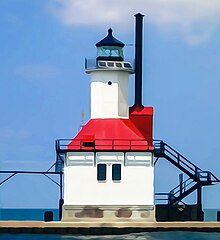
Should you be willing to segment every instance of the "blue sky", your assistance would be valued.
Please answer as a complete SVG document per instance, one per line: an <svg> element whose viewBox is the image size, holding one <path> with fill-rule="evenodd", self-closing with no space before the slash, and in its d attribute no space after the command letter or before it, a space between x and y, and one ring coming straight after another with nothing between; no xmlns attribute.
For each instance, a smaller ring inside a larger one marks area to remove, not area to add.
<svg viewBox="0 0 220 240"><path fill-rule="evenodd" d="M220 38L220 2L216 0L191 1L187 0L135 0L89 0L85 1L75 0L40 0L36 1L24 0L0 0L0 107L1 111L0 140L0 169L5 170L45 170L55 161L54 140L60 138L71 138L76 134L81 123L81 112L85 111L85 120L90 119L90 103L89 76L84 73L84 57L94 57L96 53L95 43L104 37L108 28L112 26L114 35L126 44L134 44L134 20L133 15L138 12L145 14L144 24L143 103L155 107L154 126L154 138L163 139L204 170L210 170L220 177L220 165L218 153L220 146L219 138L220 132L220 110L219 106L220 98L219 90L220 86L220 50L219 46ZM58 188L43 177L27 176L17 176L0 187L0 207L56 207L58 199ZM177 171L164 160L160 160L156 168L155 186L157 191L168 191L178 184L178 178ZM217 185L204 189L204 208L219 208L220 186ZM125 57L132 59L134 55L134 50L132 46L125 46ZM131 78L130 103L133 104L133 78Z"/></svg>

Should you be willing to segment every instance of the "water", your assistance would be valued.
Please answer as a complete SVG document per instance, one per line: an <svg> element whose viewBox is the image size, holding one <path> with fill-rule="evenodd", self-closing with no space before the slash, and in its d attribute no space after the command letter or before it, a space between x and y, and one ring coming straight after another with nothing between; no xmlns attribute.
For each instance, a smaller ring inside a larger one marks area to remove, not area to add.
<svg viewBox="0 0 220 240"><path fill-rule="evenodd" d="M51 211L53 212L54 220L57 221L59 220L59 213L58 209L0 209L0 220L36 220L43 221L44 219L44 212L47 211Z"/></svg>
<svg viewBox="0 0 220 240"><path fill-rule="evenodd" d="M0 234L0 240L52 240L50 239L59 240L134 240L132 239L139 240L220 240L220 233L213 233L193 232L171 231L165 232L150 232L140 233L121 235L104 235L100 236L66 235L40 234ZM58 209L0 209L0 220L44 220L44 211L52 211L54 215L54 220L58 220ZM205 210L205 221L216 221L216 215L217 209L211 209L209 210Z"/></svg>
<svg viewBox="0 0 220 240"><path fill-rule="evenodd" d="M59 213L58 209L0 209L0 220L38 220L43 221L44 219L44 212L47 211L53 211L54 221L58 221L59 219ZM204 210L205 216L204 214L205 221L216 221L217 219L217 211L220 211L220 209L206 209L208 210Z"/></svg>
<svg viewBox="0 0 220 240"><path fill-rule="evenodd" d="M94 236L70 235L57 235L47 234L49 235L41 234L0 234L0 239L3 240L52 240L50 239L57 240L134 240L132 239L139 240L220 240L220 233L209 233L189 232L173 231L171 232L152 232L131 234L123 235Z"/></svg>
<svg viewBox="0 0 220 240"><path fill-rule="evenodd" d="M220 209L206 209L208 210L204 210L205 215L205 219L203 220L208 221L217 221L217 211L220 211Z"/></svg>

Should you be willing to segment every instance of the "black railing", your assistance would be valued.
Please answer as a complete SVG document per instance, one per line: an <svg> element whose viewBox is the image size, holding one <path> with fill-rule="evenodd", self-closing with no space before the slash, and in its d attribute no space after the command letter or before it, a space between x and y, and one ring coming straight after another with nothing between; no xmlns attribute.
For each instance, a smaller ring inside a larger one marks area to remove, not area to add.
<svg viewBox="0 0 220 240"><path fill-rule="evenodd" d="M124 61L122 61L116 58L112 62L110 57L106 57L106 60L100 60L96 58L85 58L85 68L86 70L101 69L107 69L105 68L111 69L122 70L120 69L126 70L133 73L134 71L134 59L133 61L129 59L125 59Z"/></svg>
<svg viewBox="0 0 220 240"><path fill-rule="evenodd" d="M101 151L105 150L107 151L111 150L120 151L123 149L123 151L153 151L153 144L151 139L151 141L147 141L144 139L140 140L132 139L128 140L112 139L102 140L104 139L97 139L93 140L91 139L87 140L83 139L75 139L77 140L69 139L59 139L55 141L56 156L56 160L55 171L58 172L63 172L64 163L65 157L66 152L75 151Z"/></svg>
<svg viewBox="0 0 220 240"><path fill-rule="evenodd" d="M138 150L139 147L141 151L149 151L149 150L153 151L154 149L152 140L147 141L146 139L139 139L141 140L133 139L126 140L116 139L105 139L107 140L99 139L92 140L88 139L89 140L81 139L57 139L55 143L56 152L59 153L64 153L68 151L73 151L78 150L76 151L83 150L91 150L92 147L95 150L105 150L120 150L120 149L129 151L132 150Z"/></svg>

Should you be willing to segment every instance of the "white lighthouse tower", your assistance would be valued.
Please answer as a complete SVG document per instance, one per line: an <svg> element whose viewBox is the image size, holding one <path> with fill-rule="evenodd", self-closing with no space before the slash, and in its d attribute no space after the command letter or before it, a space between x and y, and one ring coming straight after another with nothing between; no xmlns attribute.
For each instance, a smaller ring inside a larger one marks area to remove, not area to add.
<svg viewBox="0 0 220 240"><path fill-rule="evenodd" d="M97 57L93 63L95 65L88 65L86 71L86 72L91 74L91 119L100 118L129 118L128 93L129 75L134 73L130 63L123 61L123 50L124 44L113 37L111 27L108 31L108 36L96 44L97 50Z"/></svg>
<svg viewBox="0 0 220 240"><path fill-rule="evenodd" d="M134 106L129 108L128 97L129 75L136 72L131 63L124 61L123 50L124 44L114 37L110 28L107 36L96 44L97 50L97 55L95 59L87 59L85 72L91 75L91 118L80 131L66 146L64 168L64 203L63 208L62 221L87 222L98 222L102 223L117 222L145 222L154 221L154 175L153 156L152 129L153 107L145 107L140 103L135 102Z"/></svg>

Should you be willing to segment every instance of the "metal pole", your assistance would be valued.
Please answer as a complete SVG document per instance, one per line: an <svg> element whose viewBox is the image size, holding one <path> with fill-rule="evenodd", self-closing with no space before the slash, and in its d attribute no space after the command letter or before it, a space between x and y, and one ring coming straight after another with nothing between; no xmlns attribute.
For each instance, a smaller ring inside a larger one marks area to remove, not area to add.
<svg viewBox="0 0 220 240"><path fill-rule="evenodd" d="M183 173L179 174L179 181L180 191L180 195L182 195L183 191Z"/></svg>
<svg viewBox="0 0 220 240"><path fill-rule="evenodd" d="M142 106L142 44L143 26L143 16L140 12L135 15L136 19L136 23L135 40L135 105L139 105Z"/></svg>
<svg viewBox="0 0 220 240"><path fill-rule="evenodd" d="M64 202L63 197L63 174L61 171L60 176L60 192L59 207L59 220L63 219L62 218L62 207Z"/></svg>
<svg viewBox="0 0 220 240"><path fill-rule="evenodd" d="M202 187L199 183L198 185L197 192L197 218L199 221L203 221L203 217L202 204Z"/></svg>

